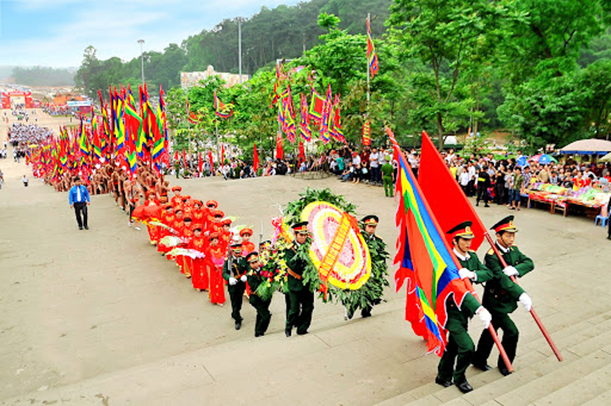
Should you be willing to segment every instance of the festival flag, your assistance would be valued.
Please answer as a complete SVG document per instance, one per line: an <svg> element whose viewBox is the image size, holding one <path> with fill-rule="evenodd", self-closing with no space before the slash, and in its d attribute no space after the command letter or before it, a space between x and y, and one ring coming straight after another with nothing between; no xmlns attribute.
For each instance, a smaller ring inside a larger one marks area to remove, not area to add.
<svg viewBox="0 0 611 406"><path fill-rule="evenodd" d="M162 135L163 141L163 151L160 160L167 165L169 165L169 146L168 131L166 111L166 105L164 99L164 92L161 84L160 86L159 93L159 97L158 114L160 122L160 130Z"/></svg>
<svg viewBox="0 0 611 406"><path fill-rule="evenodd" d="M443 230L448 231L459 222L466 221L472 221L471 228L475 236L471 241L471 249L477 250L482 243L486 230L474 209L456 180L452 176L446 164L434 145L427 133L423 131L422 136L422 146L420 164L418 174L418 181L423 193L440 225Z"/></svg>
<svg viewBox="0 0 611 406"><path fill-rule="evenodd" d="M224 146L225 145L221 144L221 150L220 165L223 165L225 161L225 153Z"/></svg>
<svg viewBox="0 0 611 406"><path fill-rule="evenodd" d="M316 122L319 122L322 118L323 112L325 105L326 101L312 86L311 91L311 99L309 113L310 117Z"/></svg>
<svg viewBox="0 0 611 406"><path fill-rule="evenodd" d="M371 125L369 119L365 119L364 124L363 122L362 138L362 142L363 146L370 146L371 144Z"/></svg>
<svg viewBox="0 0 611 406"><path fill-rule="evenodd" d="M88 136L86 130L85 132L83 116L82 118L81 116L80 125L79 146L81 154L88 156L90 151L89 144Z"/></svg>
<svg viewBox="0 0 611 406"><path fill-rule="evenodd" d="M100 144L100 139L98 131L93 132L93 143L92 141L93 147L93 151L95 156L98 161L102 161L103 160L103 156L102 151Z"/></svg>
<svg viewBox="0 0 611 406"><path fill-rule="evenodd" d="M449 246L443 237L444 233L440 228L424 197L407 161L391 131L386 128L398 158L398 172L396 184L396 193L399 204L396 216L396 225L400 233L397 243L397 254L394 261L400 265L395 276L398 291L406 279L407 283L406 319L410 322L415 333L427 340L427 350L441 356L445 350L446 336L444 329L447 318L446 299L453 294L456 305L460 307L464 298L469 292L464 282L459 277L457 263L450 250Z"/></svg>
<svg viewBox="0 0 611 406"><path fill-rule="evenodd" d="M125 114L126 127L135 145L135 150L139 157L143 158L145 143L146 145L146 134L144 133L143 122L141 115L136 109L136 104L130 87L125 99L125 108L126 116Z"/></svg>
<svg viewBox="0 0 611 406"><path fill-rule="evenodd" d="M215 114L220 117L226 119L230 117L233 113L231 106L231 104L226 105L217 97L216 90L214 93L214 104Z"/></svg>
<svg viewBox="0 0 611 406"><path fill-rule="evenodd" d="M253 146L253 169L255 173L256 174L259 167L259 159L256 143L254 143Z"/></svg>
<svg viewBox="0 0 611 406"><path fill-rule="evenodd" d="M340 103L339 96L335 94L335 100L332 109L332 113L330 122L329 133L338 141L346 144L346 140L343 133L341 126L340 107Z"/></svg>
<svg viewBox="0 0 611 406"><path fill-rule="evenodd" d="M187 166L187 158L186 151L184 148L182 152L183 164L185 166Z"/></svg>
<svg viewBox="0 0 611 406"><path fill-rule="evenodd" d="M367 22L367 54L368 66L371 76L371 80L375 77L378 72L379 68L379 63L377 54L375 48L374 42L372 38L372 35L370 27L370 22L368 17Z"/></svg>
<svg viewBox="0 0 611 406"><path fill-rule="evenodd" d="M320 135L326 145L330 138L329 128L331 119L332 107L332 98L331 87L329 83L328 87L327 94L324 105L321 120L320 131Z"/></svg>
<svg viewBox="0 0 611 406"><path fill-rule="evenodd" d="M190 103L188 99L186 99L187 119L189 123L193 124L197 124L201 121L200 120L196 113L191 111L191 108Z"/></svg>
<svg viewBox="0 0 611 406"><path fill-rule="evenodd" d="M201 175L202 172L203 164L202 156L201 155L201 151L199 151L198 154L198 171Z"/></svg>
<svg viewBox="0 0 611 406"><path fill-rule="evenodd" d="M214 172L214 163L212 153L210 150L208 153L208 158L210 162L210 167L213 174Z"/></svg>
<svg viewBox="0 0 611 406"><path fill-rule="evenodd" d="M307 99L304 94L300 94L301 100L301 112L300 135L305 142L310 141L312 134L310 126L310 117L307 104Z"/></svg>

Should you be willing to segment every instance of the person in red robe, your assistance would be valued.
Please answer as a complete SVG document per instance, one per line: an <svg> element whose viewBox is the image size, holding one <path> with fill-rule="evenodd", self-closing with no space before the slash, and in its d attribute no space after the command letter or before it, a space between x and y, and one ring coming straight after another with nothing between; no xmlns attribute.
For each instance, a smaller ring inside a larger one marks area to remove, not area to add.
<svg viewBox="0 0 611 406"><path fill-rule="evenodd" d="M224 262L226 253L219 245L219 234L215 232L210 234L210 243L204 259L209 275L209 298L212 303L221 306L223 306L225 302L225 282L222 276L222 269Z"/></svg>
<svg viewBox="0 0 611 406"><path fill-rule="evenodd" d="M224 213L219 210L215 210L211 213L212 215L209 226L207 230L209 234L216 232L217 233L221 234L222 230L222 218L224 217Z"/></svg>
<svg viewBox="0 0 611 406"><path fill-rule="evenodd" d="M169 227L173 226L175 218L175 215L171 204L167 203L163 208L164 210L161 216L160 222ZM168 229L161 227L160 226L159 237L160 242L158 244L157 249L163 256L172 249L161 242L161 239L172 234Z"/></svg>
<svg viewBox="0 0 611 406"><path fill-rule="evenodd" d="M178 205L174 210L174 217L173 222L169 225L172 229L176 231L177 234L169 233L170 236L179 236L180 231L184 224L183 217L183 213L184 213L183 209ZM167 260L175 260L174 256L170 255L166 255ZM180 263L177 262L176 264L180 269ZM175 247L170 247L169 250L171 250Z"/></svg>
<svg viewBox="0 0 611 406"><path fill-rule="evenodd" d="M193 287L198 291L207 291L209 288L209 282L208 269L204 258L190 258L192 266L191 268L192 282ZM205 255L206 247L206 239L202 234L202 226L198 224L193 227L193 236L188 247L189 248Z"/></svg>
<svg viewBox="0 0 611 406"><path fill-rule="evenodd" d="M253 233L252 229L248 228L245 228L240 231L240 236L242 239L242 256L245 257L251 252L255 251L256 249L255 244L250 241L250 237L251 238Z"/></svg>
<svg viewBox="0 0 611 406"><path fill-rule="evenodd" d="M254 252L256 248L254 243L249 241L253 233L252 229L248 228L243 228L239 234L242 239L241 246L242 252L242 256L245 258L249 253ZM245 292L246 297L250 298L251 290L249 285L247 281Z"/></svg>
<svg viewBox="0 0 611 406"><path fill-rule="evenodd" d="M191 217L187 216L183 218L183 225L180 229L180 238L184 241L177 247L182 248L188 248L191 240L194 234L192 228L192 221ZM191 278L192 260L190 256L176 255L176 263L179 267L181 269L181 273L185 275L187 278Z"/></svg>
<svg viewBox="0 0 611 406"><path fill-rule="evenodd" d="M204 212L202 208L202 202L199 200L195 199L194 201L193 199L193 208L191 212L192 218L194 223L203 226L204 220Z"/></svg>
<svg viewBox="0 0 611 406"><path fill-rule="evenodd" d="M229 245L232 240L233 234L234 233L230 231L231 224L231 220L229 219L223 219L221 225L222 223L222 227L220 233L221 234L219 244L226 250L228 249Z"/></svg>
<svg viewBox="0 0 611 406"><path fill-rule="evenodd" d="M170 201L173 207L176 207L182 204L182 198L181 194L182 188L179 186L175 186L171 189L174 194Z"/></svg>
<svg viewBox="0 0 611 406"><path fill-rule="evenodd" d="M149 237L149 241L151 245L157 245L159 241L159 227L153 226L147 224L147 228ZM144 206L159 206L160 202L156 198L155 192L149 192L147 198L144 202Z"/></svg>

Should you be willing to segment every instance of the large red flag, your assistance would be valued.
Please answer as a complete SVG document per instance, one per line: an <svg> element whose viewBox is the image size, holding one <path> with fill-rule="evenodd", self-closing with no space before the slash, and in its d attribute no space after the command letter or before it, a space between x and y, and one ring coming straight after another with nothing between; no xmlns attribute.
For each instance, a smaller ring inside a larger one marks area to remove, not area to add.
<svg viewBox="0 0 611 406"><path fill-rule="evenodd" d="M221 166L224 165L225 157L224 145L221 145L221 151L220 164Z"/></svg>
<svg viewBox="0 0 611 406"><path fill-rule="evenodd" d="M199 173L202 173L203 164L202 155L201 157L201 152L202 151L198 152L198 169Z"/></svg>
<svg viewBox="0 0 611 406"><path fill-rule="evenodd" d="M442 230L446 232L458 224L465 221L472 221L472 230L475 235L470 248L476 251L482 243L486 229L475 210L458 183L452 176L446 164L426 132L423 132L420 164L418 174L418 182L424 195Z"/></svg>
<svg viewBox="0 0 611 406"><path fill-rule="evenodd" d="M256 175L256 173L259 167L259 159L256 143L254 143L253 146L253 169Z"/></svg>
<svg viewBox="0 0 611 406"><path fill-rule="evenodd" d="M214 163L212 153L213 152L209 151L208 156L210 163L211 172L214 173Z"/></svg>
<svg viewBox="0 0 611 406"><path fill-rule="evenodd" d="M279 131L277 135L276 155L276 159L283 159L284 151L283 152L283 147L282 132Z"/></svg>

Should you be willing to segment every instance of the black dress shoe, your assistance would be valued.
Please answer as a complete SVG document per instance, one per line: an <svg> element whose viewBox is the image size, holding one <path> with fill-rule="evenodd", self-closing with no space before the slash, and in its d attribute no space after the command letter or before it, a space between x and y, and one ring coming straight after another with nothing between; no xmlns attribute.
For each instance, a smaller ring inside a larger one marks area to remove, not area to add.
<svg viewBox="0 0 611 406"><path fill-rule="evenodd" d="M510 375L511 372L504 366L499 366L499 372L503 375L505 376Z"/></svg>
<svg viewBox="0 0 611 406"><path fill-rule="evenodd" d="M456 385L461 392L463 393L467 393L472 391L473 389L473 387L469 384L467 380L466 379L461 383Z"/></svg>
<svg viewBox="0 0 611 406"><path fill-rule="evenodd" d="M83 227L79 226L79 230L83 230Z"/></svg>
<svg viewBox="0 0 611 406"><path fill-rule="evenodd" d="M84 226L85 229L88 230L89 230L89 227L88 226Z"/></svg>
<svg viewBox="0 0 611 406"><path fill-rule="evenodd" d="M487 371L491 369L492 369L492 367L486 364L484 364L472 363L472 364L474 367L483 371Z"/></svg>
<svg viewBox="0 0 611 406"><path fill-rule="evenodd" d="M263 336L263 333L259 334L260 333L255 333L255 337L258 337Z"/></svg>
<svg viewBox="0 0 611 406"><path fill-rule="evenodd" d="M235 328L236 330L240 330L241 326L241 321L236 321L235 324Z"/></svg>
<svg viewBox="0 0 611 406"><path fill-rule="evenodd" d="M300 335L304 335L308 334L308 331L303 332L297 331L297 334Z"/></svg>
<svg viewBox="0 0 611 406"><path fill-rule="evenodd" d="M452 381L448 380L448 381L441 379L438 375L435 379L435 383L447 388L453 384Z"/></svg>
<svg viewBox="0 0 611 406"><path fill-rule="evenodd" d="M288 330L285 330L285 333L286 337L290 337L292 335L292 331L290 329L286 329Z"/></svg>

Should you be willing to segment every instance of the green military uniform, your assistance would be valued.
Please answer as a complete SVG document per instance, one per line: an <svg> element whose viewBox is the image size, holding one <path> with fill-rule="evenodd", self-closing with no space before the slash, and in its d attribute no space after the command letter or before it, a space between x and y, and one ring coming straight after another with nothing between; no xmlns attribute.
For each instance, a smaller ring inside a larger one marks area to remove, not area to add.
<svg viewBox="0 0 611 406"><path fill-rule="evenodd" d="M466 381L465 372L471 362L475 349L474 343L468 333L468 320L474 316L475 312L481 305L471 294L467 294L464 298L460 308L456 305L453 295L447 298L446 302L446 306L448 317L445 328L449 333L449 339L444 353L438 366L438 378L445 382L449 382L453 379L454 383L459 384ZM474 272L476 276L475 282L480 283L490 281L494 276L492 272L480 261L474 251L470 251L466 257L463 257L454 251L462 267Z"/></svg>
<svg viewBox="0 0 611 406"><path fill-rule="evenodd" d="M372 235L366 231L367 226L377 227L379 219L376 215L367 215L362 220L362 227L361 234L369 248L372 264L372 275L366 285L372 294L368 296L369 302L361 307L361 316L365 318L371 316L371 311L374 305L381 303L381 298L383 294L383 290L385 286L389 286L388 280L386 279L387 273L386 259L388 258L388 254L385 249L385 245L382 239L375 235L375 228ZM344 304L347 308L347 318L351 319L356 311L360 306L360 303L354 304L348 308L345 302Z"/></svg>
<svg viewBox="0 0 611 406"><path fill-rule="evenodd" d="M255 325L255 337L263 336L269 326L271 319L271 312L268 310L271 303L271 299L267 300L264 300L257 295L256 291L263 280L262 279L259 269L251 269L247 275L248 283L251 289L251 293L249 299L249 303L256 309L257 313ZM247 257L251 257L252 253Z"/></svg>
<svg viewBox="0 0 611 406"><path fill-rule="evenodd" d="M314 293L310 291L308 286L303 284L303 273L307 265L306 261L299 258L297 254L297 250L299 246L297 243L292 243L285 251L285 260L287 267L292 271L288 273L287 282L290 300L290 307L287 318L285 331L289 336L293 327L297 327L297 333L301 335L306 334L311 322L314 306Z"/></svg>
<svg viewBox="0 0 611 406"><path fill-rule="evenodd" d="M509 361L513 362L516 352L519 332L516 326L509 316L517 307L518 298L524 293L523 289L503 273L503 267L499 259L491 248L485 256L485 262L487 266L494 274L495 278L486 283L483 298L483 305L490 311L494 328L503 330L502 344L507 354ZM519 273L519 277L523 276L534 269L534 262L522 253L516 246L505 248L500 246L497 241L497 246L508 266L514 266ZM479 367L485 367L494 343L492 336L488 330L484 330L479 340L476 353L473 359L473 364ZM507 374L507 368L499 355L498 366L502 373Z"/></svg>
<svg viewBox="0 0 611 406"><path fill-rule="evenodd" d="M381 170L383 177L383 184L385 192L385 197L393 197L394 193L393 186L393 177L394 169L392 165L388 161L382 165Z"/></svg>
<svg viewBox="0 0 611 406"><path fill-rule="evenodd" d="M246 287L246 283L241 281L240 278L247 273L248 267L245 259L241 257L235 258L231 255L229 255L223 266L223 278L228 282L232 276L234 278L238 281L235 285L228 285L228 290L230 298L232 309L231 317L236 321L236 329L239 329L239 325L243 319L240 313L243 299L242 298Z"/></svg>

